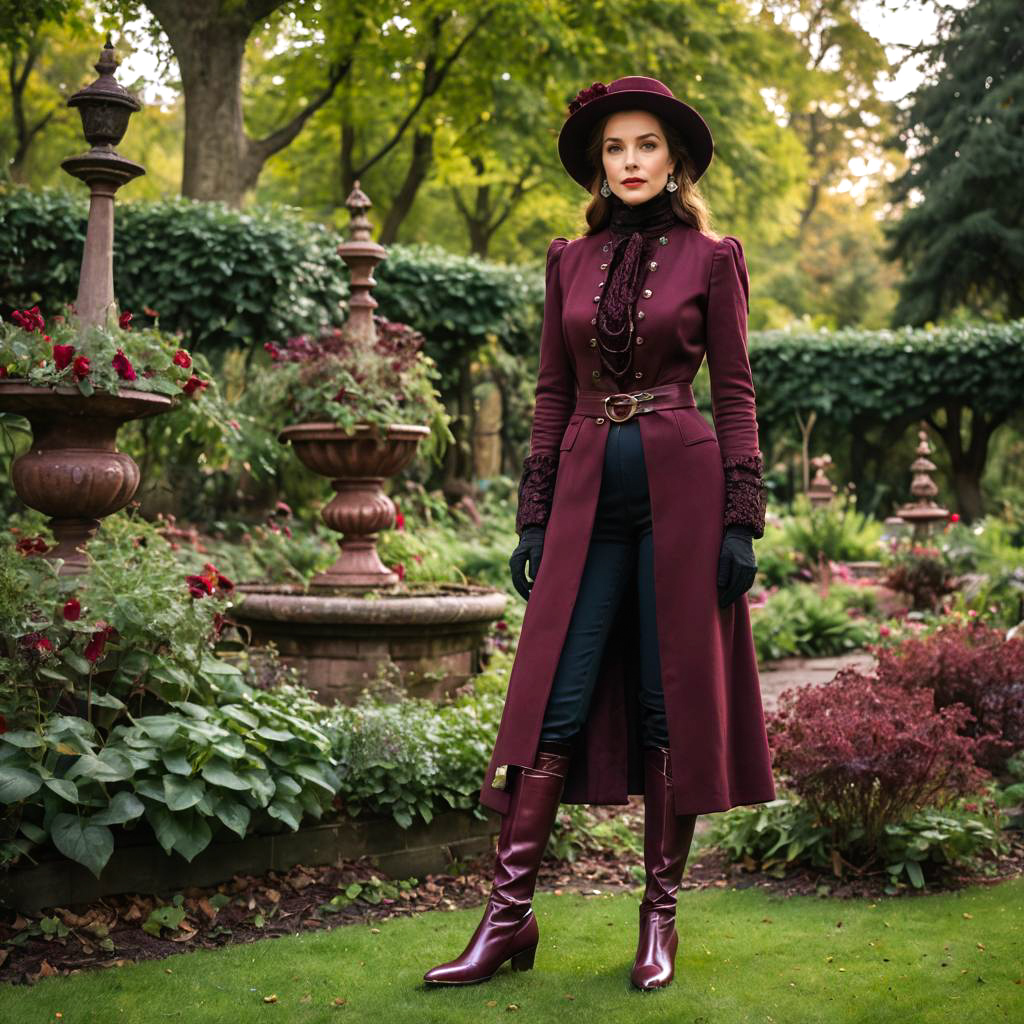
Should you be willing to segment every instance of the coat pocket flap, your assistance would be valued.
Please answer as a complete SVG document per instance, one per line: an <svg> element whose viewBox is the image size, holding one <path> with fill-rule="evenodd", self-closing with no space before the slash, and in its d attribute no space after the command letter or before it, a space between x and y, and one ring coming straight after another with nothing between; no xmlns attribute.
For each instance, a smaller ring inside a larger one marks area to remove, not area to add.
<svg viewBox="0 0 1024 1024"><path fill-rule="evenodd" d="M682 440L685 444L689 445L718 439L713 429L696 407L691 407L671 409Z"/></svg>
<svg viewBox="0 0 1024 1024"><path fill-rule="evenodd" d="M574 415L570 419L564 433L560 446L560 450L564 451L572 448L581 427L584 417L580 415Z"/></svg>

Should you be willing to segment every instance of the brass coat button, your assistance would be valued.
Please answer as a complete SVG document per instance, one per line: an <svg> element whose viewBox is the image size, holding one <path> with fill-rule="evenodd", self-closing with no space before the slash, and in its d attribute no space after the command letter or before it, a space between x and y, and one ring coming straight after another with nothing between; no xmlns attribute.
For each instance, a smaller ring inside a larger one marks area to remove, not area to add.
<svg viewBox="0 0 1024 1024"><path fill-rule="evenodd" d="M598 417L594 420L597 424L601 424L605 422L604 417Z"/></svg>
<svg viewBox="0 0 1024 1024"><path fill-rule="evenodd" d="M642 336L637 336L635 340L637 345L643 344L645 340Z"/></svg>
<svg viewBox="0 0 1024 1024"><path fill-rule="evenodd" d="M609 263L605 262L600 264L600 268L602 271L607 269L608 268L608 264Z"/></svg>
<svg viewBox="0 0 1024 1024"><path fill-rule="evenodd" d="M594 337L589 340L589 346L593 348L597 346L597 341Z"/></svg>
<svg viewBox="0 0 1024 1024"><path fill-rule="evenodd" d="M592 326L593 325L596 325L596 321L597 323L596 317L594 318L592 318L590 322Z"/></svg>
<svg viewBox="0 0 1024 1024"><path fill-rule="evenodd" d="M599 370L596 370L592 371L592 378L596 380L597 379L599 379L601 374Z"/></svg>
<svg viewBox="0 0 1024 1024"><path fill-rule="evenodd" d="M642 377L643 375L642 371L638 370L634 372L634 377L638 379Z"/></svg>
<svg viewBox="0 0 1024 1024"><path fill-rule="evenodd" d="M600 300L600 295L595 295L593 298L594 303L598 303Z"/></svg>
<svg viewBox="0 0 1024 1024"><path fill-rule="evenodd" d="M650 298L653 293L651 289L648 288L643 290L643 296L646 298Z"/></svg>
<svg viewBox="0 0 1024 1024"><path fill-rule="evenodd" d="M658 269L658 265L657 261L651 261L649 264L649 268L651 271L655 271Z"/></svg>
<svg viewBox="0 0 1024 1024"><path fill-rule="evenodd" d="M638 311L637 316L638 319L644 319L645 317L645 313L642 309L641 311Z"/></svg>

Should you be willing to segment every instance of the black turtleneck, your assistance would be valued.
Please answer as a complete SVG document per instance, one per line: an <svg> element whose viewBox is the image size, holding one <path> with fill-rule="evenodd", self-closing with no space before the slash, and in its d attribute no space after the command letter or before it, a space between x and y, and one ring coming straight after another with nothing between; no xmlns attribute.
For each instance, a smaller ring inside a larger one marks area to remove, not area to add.
<svg viewBox="0 0 1024 1024"><path fill-rule="evenodd" d="M654 196L638 204L628 204L613 193L609 200L611 211L610 230L616 234L627 235L639 231L646 235L658 235L679 222L672 208L671 201L671 194L663 190Z"/></svg>

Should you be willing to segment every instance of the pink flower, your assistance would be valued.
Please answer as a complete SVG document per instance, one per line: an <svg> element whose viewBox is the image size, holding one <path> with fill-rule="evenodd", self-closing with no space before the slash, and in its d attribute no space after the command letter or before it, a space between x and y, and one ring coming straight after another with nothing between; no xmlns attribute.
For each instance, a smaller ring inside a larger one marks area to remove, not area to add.
<svg viewBox="0 0 1024 1024"><path fill-rule="evenodd" d="M121 349L118 349L112 361L112 366L117 370L118 374L121 378L129 381L137 379L136 373L129 360Z"/></svg>
<svg viewBox="0 0 1024 1024"><path fill-rule="evenodd" d="M63 616L66 621L76 621L80 618L81 610L80 601L76 598L71 598L65 604L63 608Z"/></svg>
<svg viewBox="0 0 1024 1024"><path fill-rule="evenodd" d="M54 345L53 350L55 364L58 371L61 371L71 364L73 358L74 348L72 345Z"/></svg>
<svg viewBox="0 0 1024 1024"><path fill-rule="evenodd" d="M887 626L883 625L879 627L879 632L880 636L886 637L891 634L891 629Z"/></svg>
<svg viewBox="0 0 1024 1024"><path fill-rule="evenodd" d="M127 330L133 318L131 312L125 311L120 315L118 323L120 328Z"/></svg>
<svg viewBox="0 0 1024 1024"><path fill-rule="evenodd" d="M173 363L176 365L186 369L190 368L192 364L191 358L188 352L182 349L177 349L173 358Z"/></svg>
<svg viewBox="0 0 1024 1024"><path fill-rule="evenodd" d="M960 521L960 516L956 513L952 513L950 516L950 521L954 523Z"/></svg>
<svg viewBox="0 0 1024 1024"><path fill-rule="evenodd" d="M263 347L268 353L273 362L277 362L281 360L281 349L272 342L265 342Z"/></svg>
<svg viewBox="0 0 1024 1024"><path fill-rule="evenodd" d="M202 381L198 376L193 373L189 380L183 383L182 388L185 394L191 396L198 391L206 389L208 385L208 381Z"/></svg>
<svg viewBox="0 0 1024 1024"><path fill-rule="evenodd" d="M77 380L84 379L91 371L89 357L85 356L79 356L74 359L73 366L73 377Z"/></svg>

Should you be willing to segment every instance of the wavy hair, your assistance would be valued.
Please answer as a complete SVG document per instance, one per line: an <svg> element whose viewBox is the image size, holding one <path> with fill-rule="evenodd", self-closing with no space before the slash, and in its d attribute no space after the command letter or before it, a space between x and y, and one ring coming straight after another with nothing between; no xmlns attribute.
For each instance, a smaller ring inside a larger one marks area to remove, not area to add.
<svg viewBox="0 0 1024 1024"><path fill-rule="evenodd" d="M653 114L661 126L670 153L674 161L674 172L679 188L671 194L671 206L678 219L716 241L722 237L711 228L711 215L707 202L693 178L694 172L693 164L680 134L672 125ZM589 139L586 152L591 166L595 168L595 174L589 189L592 196L584 214L587 225L586 236L593 235L605 229L611 219L611 204L600 192L603 175L602 146L604 132L610 113L596 124Z"/></svg>

